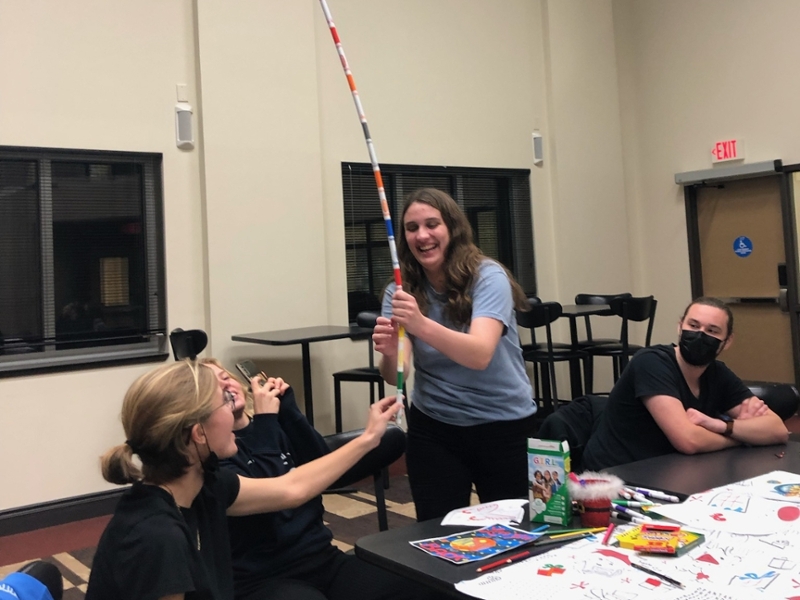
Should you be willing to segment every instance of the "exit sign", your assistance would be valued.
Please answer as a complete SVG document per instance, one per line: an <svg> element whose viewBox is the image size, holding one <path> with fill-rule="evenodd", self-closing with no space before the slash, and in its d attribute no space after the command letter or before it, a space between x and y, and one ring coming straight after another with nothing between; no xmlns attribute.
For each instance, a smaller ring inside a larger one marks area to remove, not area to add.
<svg viewBox="0 0 800 600"><path fill-rule="evenodd" d="M711 151L712 157L712 163L725 162L725 161L740 160L744 159L744 145L742 140L738 139L730 139L716 142L713 146Z"/></svg>

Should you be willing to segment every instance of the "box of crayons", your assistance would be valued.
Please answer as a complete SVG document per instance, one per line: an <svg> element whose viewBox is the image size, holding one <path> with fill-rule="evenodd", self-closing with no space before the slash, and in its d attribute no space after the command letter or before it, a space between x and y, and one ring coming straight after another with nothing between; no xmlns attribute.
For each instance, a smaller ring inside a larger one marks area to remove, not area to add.
<svg viewBox="0 0 800 600"><path fill-rule="evenodd" d="M681 556L704 541L704 536L699 533L684 530L677 526L652 523L639 525L617 536L616 541L620 547L646 553L666 554L676 556Z"/></svg>
<svg viewBox="0 0 800 600"><path fill-rule="evenodd" d="M565 483L570 470L570 459L569 446L566 441L557 441L529 438L528 443L528 478L531 522L540 522L567 526L571 520L572 508L568 488Z"/></svg>

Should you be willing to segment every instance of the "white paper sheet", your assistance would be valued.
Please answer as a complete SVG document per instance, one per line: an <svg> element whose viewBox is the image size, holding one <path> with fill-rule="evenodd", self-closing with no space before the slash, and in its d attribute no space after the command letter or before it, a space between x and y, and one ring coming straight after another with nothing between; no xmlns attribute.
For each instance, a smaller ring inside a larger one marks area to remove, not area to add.
<svg viewBox="0 0 800 600"><path fill-rule="evenodd" d="M481 527L494 524L517 525L524 517L524 511L528 501L524 499L509 499L475 505L454 510L447 514L442 521L441 525L460 525L476 527Z"/></svg>

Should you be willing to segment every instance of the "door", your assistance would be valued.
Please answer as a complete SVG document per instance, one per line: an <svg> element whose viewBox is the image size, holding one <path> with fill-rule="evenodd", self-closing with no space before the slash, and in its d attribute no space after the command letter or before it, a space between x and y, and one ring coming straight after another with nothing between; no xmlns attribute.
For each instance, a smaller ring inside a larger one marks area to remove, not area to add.
<svg viewBox="0 0 800 600"><path fill-rule="evenodd" d="M786 299L786 284L778 274L785 274L787 253L781 195L782 175L773 175L748 179L727 181L716 186L696 186L697 241L699 245L700 295L719 297L728 303L734 315L734 344L720 357L742 380L796 383L795 361L791 322Z"/></svg>

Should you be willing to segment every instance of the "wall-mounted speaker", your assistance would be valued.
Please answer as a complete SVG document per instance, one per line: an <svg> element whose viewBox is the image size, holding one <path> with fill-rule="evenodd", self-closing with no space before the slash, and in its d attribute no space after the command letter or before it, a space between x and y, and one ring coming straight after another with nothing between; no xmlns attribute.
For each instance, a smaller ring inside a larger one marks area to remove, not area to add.
<svg viewBox="0 0 800 600"><path fill-rule="evenodd" d="M543 140L541 134L534 132L532 133L532 137L533 155L534 157L533 164L539 166L543 164Z"/></svg>
<svg viewBox="0 0 800 600"><path fill-rule="evenodd" d="M178 103L175 107L176 143L177 147L183 149L190 149L194 148L193 126L192 119L192 108L189 104L183 103Z"/></svg>

